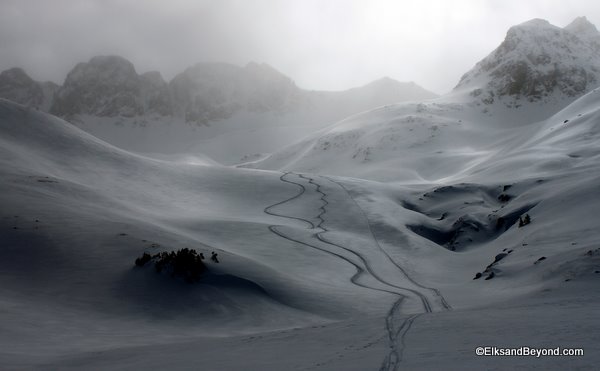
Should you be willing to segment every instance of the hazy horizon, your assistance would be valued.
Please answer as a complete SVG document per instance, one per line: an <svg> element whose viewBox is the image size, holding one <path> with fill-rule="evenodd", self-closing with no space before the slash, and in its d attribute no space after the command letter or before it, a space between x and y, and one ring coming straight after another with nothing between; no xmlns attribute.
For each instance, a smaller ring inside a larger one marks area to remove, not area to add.
<svg viewBox="0 0 600 371"><path fill-rule="evenodd" d="M557 0L528 2L460 1L454 2L430 1L417 4L389 1L277 1L273 0L239 1L175 1L168 4L158 1L146 1L142 6L135 1L58 0L54 2L5 0L0 5L0 70L22 66L35 80L61 82L76 63L87 61L93 56L112 54L124 56L134 64L139 73L158 69L167 81L186 68L200 62L224 62L242 66L252 61L270 65L294 80L299 87L311 90L342 90L363 85L386 76L402 82L411 81L438 94L446 93L454 87L462 75L493 50L504 38L508 28L533 18L542 18L560 27L564 27L578 16L586 16L593 24L600 24L597 14L600 6L590 1L571 1L567 10Z"/></svg>

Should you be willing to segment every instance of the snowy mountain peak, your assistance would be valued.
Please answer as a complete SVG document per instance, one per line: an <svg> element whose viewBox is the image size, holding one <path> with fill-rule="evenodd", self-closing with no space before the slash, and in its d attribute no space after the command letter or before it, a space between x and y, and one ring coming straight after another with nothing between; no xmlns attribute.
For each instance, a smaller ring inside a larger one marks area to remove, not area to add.
<svg viewBox="0 0 600 371"><path fill-rule="evenodd" d="M564 29L573 33L577 35L585 35L589 36L600 37L600 33L595 26L590 22L588 20L585 16L581 16L583 17L578 17L569 24Z"/></svg>
<svg viewBox="0 0 600 371"><path fill-rule="evenodd" d="M467 91L474 97L485 104L491 104L495 101L499 100L509 107L519 107L524 101L535 102L554 102L566 99L571 100L596 87L600 79L600 50L589 37L596 28L584 18L579 18L564 29L553 25L546 20L534 19L512 27L508 31L505 39L500 46L462 77L454 91Z"/></svg>
<svg viewBox="0 0 600 371"><path fill-rule="evenodd" d="M541 28L550 27L552 28L556 26L551 25L547 20L539 18L535 18L530 20L529 20L515 26L511 27L511 29L528 28Z"/></svg>

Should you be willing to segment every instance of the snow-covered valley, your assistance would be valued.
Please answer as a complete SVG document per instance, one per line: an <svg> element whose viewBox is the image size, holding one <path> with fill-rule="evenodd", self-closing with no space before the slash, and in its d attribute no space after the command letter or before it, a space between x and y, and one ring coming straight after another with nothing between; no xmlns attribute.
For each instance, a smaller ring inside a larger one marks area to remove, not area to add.
<svg viewBox="0 0 600 371"><path fill-rule="evenodd" d="M402 185L303 173L253 170L162 161L131 154L102 142L56 118L6 101L2 102L2 234L3 330L2 363L11 367L72 368L164 368L167 357L155 355L157 347L180 361L180 368L196 369L198 361L216 369L236 368L230 352L249 363L247 369L344 369L395 368L400 361L426 369L446 358L457 359L457 367L493 364L473 355L475 345L585 346L588 356L574 361L591 364L596 343L592 308L599 306L597 286L600 254L597 247L598 177L591 136L577 149L576 163L559 173L547 164L536 166L547 171L500 172L487 165L490 173L474 171L464 182ZM167 281L153 272L133 267L133 260L144 251L175 250L190 246L206 253L218 250L222 263L209 265L210 275L198 285ZM581 130L593 134L597 119L592 107L600 107L595 91L559 115L584 112L588 115L561 131L542 133L534 140L540 148L550 148L542 160L552 164L563 143ZM495 167L513 169L509 159L534 166L536 158L518 147ZM495 273L494 280L472 279L506 250L510 253L483 274ZM532 216L532 224L519 229L514 221L526 211ZM512 321L520 333L514 338L500 335ZM505 203L497 199L502 193L511 196ZM525 330L545 323L546 329ZM457 336L465 340L456 344L450 339ZM524 359L505 360L528 365Z"/></svg>
<svg viewBox="0 0 600 371"><path fill-rule="evenodd" d="M322 122L304 139L305 125L295 132L258 119L256 126L270 135L263 145L250 138L266 137L264 133L246 134L234 115L214 131L214 138L226 132L226 139L213 141L210 135L197 147L228 155L224 142L246 154L245 139L273 154L249 159L240 166L223 166L189 148L177 154L145 155L118 147L134 146L137 135L121 131L123 142L110 144L92 135L107 118L89 117L76 125L27 105L0 99L0 369L220 370L595 369L600 359L600 324L596 314L600 308L600 250L597 233L600 224L600 90L588 87L573 96L557 88L534 99L524 93L502 96L504 80L479 79L476 86L459 85L453 93L434 99L382 106L326 126ZM190 248L207 255L217 252L220 262L206 260L207 272L194 284L133 264L140 255ZM583 348L584 356L477 356L476 347ZM172 134L176 143L189 133L164 128L152 132L152 140ZM521 28L538 32L563 32L536 21ZM278 137L293 143L284 148L265 148ZM502 69L520 56L518 48L503 61ZM77 126L94 125L91 135ZM521 35L518 27L508 33Z"/></svg>

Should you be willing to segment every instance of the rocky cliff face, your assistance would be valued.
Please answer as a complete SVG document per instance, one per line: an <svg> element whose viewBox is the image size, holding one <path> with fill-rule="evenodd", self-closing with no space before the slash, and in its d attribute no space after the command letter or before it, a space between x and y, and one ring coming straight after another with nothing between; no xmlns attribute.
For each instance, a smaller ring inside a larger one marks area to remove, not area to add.
<svg viewBox="0 0 600 371"><path fill-rule="evenodd" d="M50 112L62 117L69 118L77 114L83 114L102 117L132 117L146 115L168 116L173 114L174 110L168 85L157 71L138 75L132 63L121 57L115 56L99 56L92 58L89 62L78 64L68 75L63 85L57 92Z"/></svg>
<svg viewBox="0 0 600 371"><path fill-rule="evenodd" d="M503 43L462 77L455 90L469 90L472 96L476 97L486 104L490 104L499 99L509 106L518 106L523 99L531 102L548 101L558 97L574 98L596 87L600 82L600 35L594 26L584 18L579 18L564 28L556 27L544 20L535 19L510 28Z"/></svg>
<svg viewBox="0 0 600 371"><path fill-rule="evenodd" d="M260 65L252 62L243 68L223 63L200 63L190 68L178 75L171 81L170 86L179 113L189 122L206 123L217 120L227 118L239 111L244 110L251 112L284 112L295 109L297 104L301 99L301 90L288 78L272 68L264 64Z"/></svg>
<svg viewBox="0 0 600 371"><path fill-rule="evenodd" d="M78 64L68 75L62 87L49 83L42 83L32 80L22 69L14 68L0 73L0 97L39 108L68 119L76 115L128 118L142 116L174 117L184 119L187 123L205 124L229 118L239 112L271 112L275 114L284 114L302 111L328 112L327 120L341 119L345 116L382 105L403 101L428 99L436 96L413 83L402 83L386 78L361 87L341 92L327 92L309 91L298 88L291 79L267 65L251 63L244 67L221 63L200 63L186 70L167 83L157 71L138 75L132 63L121 57L113 56L98 56L85 63ZM454 91L466 91L478 102L489 104L499 101L510 107L517 107L524 102L549 102L564 98L572 99L600 85L600 32L584 17L580 17L564 28L554 26L544 20L535 19L510 28L503 43L462 77Z"/></svg>
<svg viewBox="0 0 600 371"><path fill-rule="evenodd" d="M144 106L141 97L142 92L140 79L131 63L123 58L114 56L93 57L88 63L80 63L68 74L63 86L58 90L51 108L51 113L63 117L69 117L75 114L87 114L97 116L106 116L111 117L116 116L131 117L143 114Z"/></svg>
<svg viewBox="0 0 600 371"><path fill-rule="evenodd" d="M381 105L407 100L431 98L437 96L413 83L402 83L386 78L364 86L340 92L327 92L309 91L298 88L292 80L266 64L249 63L244 68L224 63L200 63L177 75L168 84L157 71L138 75L132 63L119 56L98 56L85 63L79 63L67 76L62 87L52 83L40 83L33 80L21 69L5 70L0 76L0 96L24 104L37 107L67 119L74 119L79 115L131 118L151 116L182 119L186 122L203 125L229 118L240 112L286 114L297 112L315 112L329 121Z"/></svg>
<svg viewBox="0 0 600 371"><path fill-rule="evenodd" d="M48 110L52 101L53 96L58 87L56 84L49 82L42 83L35 81L31 78L20 68L13 68L0 73L0 97L8 99L18 103L44 110Z"/></svg>
<svg viewBox="0 0 600 371"><path fill-rule="evenodd" d="M142 121L149 116L180 119L190 124L205 125L227 119L240 112L263 113L282 115L301 112L326 121L338 120L348 115L386 104L413 99L427 99L437 96L413 83L401 83L391 79L385 78L364 86L340 92L327 92L309 91L298 88L292 80L266 64L249 63L244 68L224 63L200 63L185 70L167 83L158 72L149 72L139 75L131 62L119 56L98 56L85 63L80 63L71 70L62 86L51 83L40 83L33 80L21 69L11 69L0 74L0 97L38 108L75 122L83 115L110 118L142 118Z"/></svg>
<svg viewBox="0 0 600 371"><path fill-rule="evenodd" d="M169 86L162 77L160 73L156 71L152 71L140 75L140 83L141 99L143 103L144 112L147 114L162 116L170 116L174 115L175 111Z"/></svg>

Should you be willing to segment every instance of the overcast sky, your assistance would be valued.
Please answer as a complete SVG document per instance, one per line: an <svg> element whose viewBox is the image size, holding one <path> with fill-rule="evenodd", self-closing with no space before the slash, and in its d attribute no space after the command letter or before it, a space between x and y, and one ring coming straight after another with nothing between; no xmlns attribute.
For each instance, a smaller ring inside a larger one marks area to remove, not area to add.
<svg viewBox="0 0 600 371"><path fill-rule="evenodd" d="M562 0L442 0L438 1L364 0L195 0L0 0L0 71L15 66L23 67L33 78L61 83L68 72L76 63L101 54L119 54L132 61L139 73L158 69L167 80L189 66L201 61L221 61L242 65L250 61L265 62L291 77L301 87L309 89L339 90L361 85L387 75L401 81L413 81L437 93L444 93L453 88L463 73L494 49L503 39L509 26L534 18L543 18L558 26L564 26L577 16L584 15L593 23L600 26L600 0Z"/></svg>

